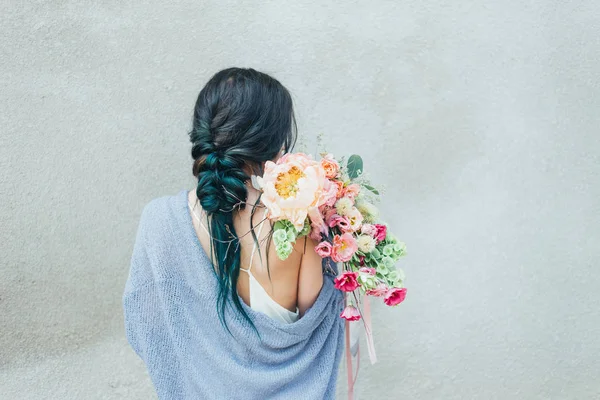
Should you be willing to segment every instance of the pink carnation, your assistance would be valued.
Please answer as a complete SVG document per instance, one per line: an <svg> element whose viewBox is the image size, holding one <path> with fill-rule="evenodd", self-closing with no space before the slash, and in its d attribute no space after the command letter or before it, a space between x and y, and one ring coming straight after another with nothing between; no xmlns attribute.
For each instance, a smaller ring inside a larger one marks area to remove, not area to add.
<svg viewBox="0 0 600 400"><path fill-rule="evenodd" d="M349 261L357 250L358 246L356 241L354 237L349 233L345 233L341 235L335 235L333 241L333 247L331 253L331 257L334 262L345 262Z"/></svg>
<svg viewBox="0 0 600 400"><path fill-rule="evenodd" d="M359 273L360 272L371 275L375 275L376 273L376 269L371 267L362 267L359 269Z"/></svg>
<svg viewBox="0 0 600 400"><path fill-rule="evenodd" d="M338 226L341 231L346 232L351 230L351 225L350 221L347 217L343 216L343 217L336 214L334 214L330 219L327 225L331 228Z"/></svg>
<svg viewBox="0 0 600 400"><path fill-rule="evenodd" d="M357 278L359 273L349 271L345 271L334 279L334 284L335 288L345 292L350 292L358 288L359 284Z"/></svg>
<svg viewBox="0 0 600 400"><path fill-rule="evenodd" d="M384 296L384 303L389 306L394 306L399 304L405 300L407 289L405 288L392 288L388 290Z"/></svg>
<svg viewBox="0 0 600 400"><path fill-rule="evenodd" d="M387 231L387 227L385 225L379 224L374 224L374 226L377 230L377 232L375 236L374 237L377 241L378 244L386 238Z"/></svg>
<svg viewBox="0 0 600 400"><path fill-rule="evenodd" d="M372 237L375 238L377 234L377 229L374 225L370 224L362 224L361 229L361 233Z"/></svg>
<svg viewBox="0 0 600 400"><path fill-rule="evenodd" d="M357 308L351 305L350 305L346 307L340 315L340 317L345 319L349 321L356 321L360 319L360 313Z"/></svg>
<svg viewBox="0 0 600 400"><path fill-rule="evenodd" d="M380 283L373 289L367 290L366 293L368 295L379 297L383 296L388 292L388 288L386 284L384 283Z"/></svg>
<svg viewBox="0 0 600 400"><path fill-rule="evenodd" d="M316 253L321 257L323 258L328 257L331 255L332 246L329 242L323 241L318 244L315 248Z"/></svg>

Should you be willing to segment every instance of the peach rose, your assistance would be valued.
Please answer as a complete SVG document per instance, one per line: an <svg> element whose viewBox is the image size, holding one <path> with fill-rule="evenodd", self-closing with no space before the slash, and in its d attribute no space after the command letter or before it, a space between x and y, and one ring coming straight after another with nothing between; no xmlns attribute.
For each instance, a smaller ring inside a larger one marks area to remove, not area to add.
<svg viewBox="0 0 600 400"><path fill-rule="evenodd" d="M344 191L344 189L343 182L339 181L330 181L335 185L336 185L337 190L336 194L336 198L339 198L343 197Z"/></svg>
<svg viewBox="0 0 600 400"><path fill-rule="evenodd" d="M321 164L324 170L325 170L326 176L328 179L332 179L336 177L338 175L340 168L339 163L335 160L331 154L327 154L326 156L321 159Z"/></svg>

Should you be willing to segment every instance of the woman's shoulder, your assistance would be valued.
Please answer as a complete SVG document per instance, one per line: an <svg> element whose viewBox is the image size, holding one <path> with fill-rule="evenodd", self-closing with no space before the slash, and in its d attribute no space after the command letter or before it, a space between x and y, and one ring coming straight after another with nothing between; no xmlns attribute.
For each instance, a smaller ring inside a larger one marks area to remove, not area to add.
<svg viewBox="0 0 600 400"><path fill-rule="evenodd" d="M174 195L167 195L155 198L146 203L142 209L138 230L143 232L146 237L159 235L163 235L168 232L167 228L175 222L180 216L180 206L182 202L182 196L186 196L183 190Z"/></svg>
<svg viewBox="0 0 600 400"><path fill-rule="evenodd" d="M184 221L186 209L186 203L182 197L186 194L182 191L176 195L164 196L152 199L143 207L139 221L132 257L132 273L146 276L145 280L154 279L169 279L179 275L177 265L179 260L185 257L184 252L187 241Z"/></svg>

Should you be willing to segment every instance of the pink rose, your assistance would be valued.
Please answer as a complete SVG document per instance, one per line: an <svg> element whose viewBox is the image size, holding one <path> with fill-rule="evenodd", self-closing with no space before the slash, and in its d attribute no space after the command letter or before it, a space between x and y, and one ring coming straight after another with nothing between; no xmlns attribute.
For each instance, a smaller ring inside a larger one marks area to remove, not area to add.
<svg viewBox="0 0 600 400"><path fill-rule="evenodd" d="M321 197L319 201L320 204L325 205L332 207L335 203L337 199L338 186L333 182L327 179L324 184L323 188L323 192L321 193Z"/></svg>
<svg viewBox="0 0 600 400"><path fill-rule="evenodd" d="M377 230L377 232L375 236L374 237L376 240L378 244L386 238L387 231L387 227L385 225L379 224L374 224L374 226Z"/></svg>
<svg viewBox="0 0 600 400"><path fill-rule="evenodd" d="M360 272L371 275L375 275L376 273L376 272L375 268L369 267L362 267L359 269L359 273Z"/></svg>
<svg viewBox="0 0 600 400"><path fill-rule="evenodd" d="M348 197L352 199L353 200L356 198L360 191L360 187L358 184L354 183L345 187L343 195Z"/></svg>
<svg viewBox="0 0 600 400"><path fill-rule="evenodd" d="M377 234L377 229L374 225L370 224L362 224L361 229L361 233L372 237L375 238Z"/></svg>
<svg viewBox="0 0 600 400"><path fill-rule="evenodd" d="M331 228L337 226L344 232L349 231L351 230L351 226L350 222L348 218L344 216L343 217L336 214L334 214L330 219L327 225Z"/></svg>
<svg viewBox="0 0 600 400"><path fill-rule="evenodd" d="M384 297L384 303L389 306L394 306L399 304L405 300L407 289L405 288L390 288L386 293Z"/></svg>
<svg viewBox="0 0 600 400"><path fill-rule="evenodd" d="M358 246L356 241L354 237L349 233L345 233L341 235L335 235L333 239L333 247L331 253L331 257L334 262L345 262L349 261L357 250Z"/></svg>
<svg viewBox="0 0 600 400"><path fill-rule="evenodd" d="M349 271L345 271L334 279L334 284L335 288L345 292L350 292L358 288L359 284L357 280L358 273Z"/></svg>
<svg viewBox="0 0 600 400"><path fill-rule="evenodd" d="M368 295L379 297L383 296L388 292L388 288L386 284L384 283L380 283L373 289L367 290L366 293Z"/></svg>
<svg viewBox="0 0 600 400"><path fill-rule="evenodd" d="M325 170L326 176L327 178L331 179L335 178L338 174L340 168L339 163L335 160L331 154L327 154L326 156L321 159L321 164L324 170Z"/></svg>
<svg viewBox="0 0 600 400"><path fill-rule="evenodd" d="M331 255L332 246L329 242L323 241L318 244L315 248L316 253L321 257L323 258L328 257Z"/></svg>
<svg viewBox="0 0 600 400"><path fill-rule="evenodd" d="M340 315L340 317L345 319L349 321L356 321L360 319L360 314L357 308L351 305L350 305L346 307Z"/></svg>

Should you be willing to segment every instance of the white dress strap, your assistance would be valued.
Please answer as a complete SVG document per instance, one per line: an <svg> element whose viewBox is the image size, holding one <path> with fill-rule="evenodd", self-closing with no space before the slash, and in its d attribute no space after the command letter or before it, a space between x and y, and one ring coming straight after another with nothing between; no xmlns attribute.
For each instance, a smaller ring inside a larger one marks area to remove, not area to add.
<svg viewBox="0 0 600 400"><path fill-rule="evenodd" d="M247 269L241 268L240 266L240 270L249 273L249 275L251 275L250 271L252 266L254 254L256 250L256 242L253 243L253 248L251 253L249 265ZM257 240L260 240L260 236L261 232L266 220L264 219L266 216L268 209L265 208L265 212L263 214L263 220L260 224L260 226L257 235Z"/></svg>
<svg viewBox="0 0 600 400"><path fill-rule="evenodd" d="M263 313L276 320L286 323L292 323L298 320L299 316L299 310L297 306L295 312L293 312L282 306L273 299L253 275L251 271L254 253L256 250L256 243L255 241L250 259L250 263L248 269L239 268L241 270L248 273L249 279L249 287L250 307L255 310ZM260 240L260 235L263 225L260 225L257 236ZM266 208L263 216L264 218L267 212ZM265 220L261 223L264 224Z"/></svg>

